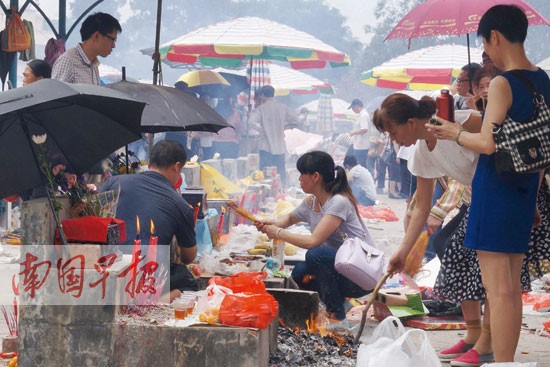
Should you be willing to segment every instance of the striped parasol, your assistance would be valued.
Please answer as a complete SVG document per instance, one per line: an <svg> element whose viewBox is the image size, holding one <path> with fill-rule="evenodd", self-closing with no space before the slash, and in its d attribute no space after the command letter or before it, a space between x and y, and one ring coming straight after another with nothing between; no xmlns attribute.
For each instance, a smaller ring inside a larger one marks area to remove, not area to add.
<svg viewBox="0 0 550 367"><path fill-rule="evenodd" d="M314 94L318 92L332 92L332 87L328 84L306 73L269 62L269 72L271 80L270 85L274 87L276 96L284 96L291 93L296 94ZM243 84L247 84L247 69L235 69L217 68L212 70L219 73L230 82L231 86L239 87ZM237 88L238 91L244 90L244 88Z"/></svg>
<svg viewBox="0 0 550 367"><path fill-rule="evenodd" d="M361 82L368 85L399 90L435 90L448 87L458 75L463 66L468 64L468 51L466 46L449 44L424 48L401 55L384 63L379 66L362 73ZM471 49L471 62L482 62L482 49Z"/></svg>
<svg viewBox="0 0 550 367"><path fill-rule="evenodd" d="M332 98L331 94L325 93L321 93L319 97L317 112L317 133L325 137L333 133L334 129L334 119L332 102Z"/></svg>
<svg viewBox="0 0 550 367"><path fill-rule="evenodd" d="M271 81L269 61L268 60L254 59L250 59L247 64L246 75L247 81L250 87L249 92L249 101L254 101L256 92L260 90L264 85L271 85Z"/></svg>
<svg viewBox="0 0 550 367"><path fill-rule="evenodd" d="M242 17L204 27L191 32L160 46L159 50L162 61L173 67L184 67L193 65L201 67L241 67L246 59L260 59L288 61L293 69L322 68L329 64L333 67L350 65L350 61L347 55L307 33L273 21L255 17ZM153 55L154 49L150 48L140 51L147 55Z"/></svg>

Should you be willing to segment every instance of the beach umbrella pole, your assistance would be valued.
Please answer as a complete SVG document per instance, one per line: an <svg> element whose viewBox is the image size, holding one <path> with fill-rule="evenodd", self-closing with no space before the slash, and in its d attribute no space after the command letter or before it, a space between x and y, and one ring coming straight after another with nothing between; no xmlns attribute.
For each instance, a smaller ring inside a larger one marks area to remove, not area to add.
<svg viewBox="0 0 550 367"><path fill-rule="evenodd" d="M470 42L469 33L466 34L467 40L467 48L468 62L468 66L469 84L469 90L472 91L473 91L471 76L471 63L470 46Z"/></svg>

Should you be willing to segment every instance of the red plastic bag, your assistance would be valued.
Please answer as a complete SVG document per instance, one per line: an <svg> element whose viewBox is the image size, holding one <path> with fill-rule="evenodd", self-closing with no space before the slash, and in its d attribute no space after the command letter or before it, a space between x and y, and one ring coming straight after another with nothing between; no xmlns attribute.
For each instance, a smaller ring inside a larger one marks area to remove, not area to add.
<svg viewBox="0 0 550 367"><path fill-rule="evenodd" d="M549 312L550 310L550 293L542 293L534 295L536 299L533 306L533 310L535 311L542 312Z"/></svg>
<svg viewBox="0 0 550 367"><path fill-rule="evenodd" d="M267 273L263 272L241 272L229 277L214 276L209 281L209 285L215 284L229 288L235 293L241 293L245 292L255 294L266 293L265 285L262 280L267 277Z"/></svg>
<svg viewBox="0 0 550 367"><path fill-rule="evenodd" d="M372 206L363 206L359 205L358 208L361 217L368 219L381 219L387 221L398 221L399 219L395 214L390 208L384 208L376 209Z"/></svg>
<svg viewBox="0 0 550 367"><path fill-rule="evenodd" d="M249 294L240 293L236 294L227 294L222 301L219 312L219 320L222 324L234 326L249 327L264 329L268 327L278 313L278 303L273 296L267 293L259 294Z"/></svg>

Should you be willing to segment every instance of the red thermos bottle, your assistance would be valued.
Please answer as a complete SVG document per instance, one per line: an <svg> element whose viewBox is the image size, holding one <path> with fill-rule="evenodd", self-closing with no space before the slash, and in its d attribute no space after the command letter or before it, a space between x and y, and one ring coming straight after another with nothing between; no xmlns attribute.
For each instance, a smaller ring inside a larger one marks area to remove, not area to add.
<svg viewBox="0 0 550 367"><path fill-rule="evenodd" d="M436 97L436 102L437 116L438 116L446 120L451 122L455 122L454 117L454 98L447 89L442 89L440 95Z"/></svg>

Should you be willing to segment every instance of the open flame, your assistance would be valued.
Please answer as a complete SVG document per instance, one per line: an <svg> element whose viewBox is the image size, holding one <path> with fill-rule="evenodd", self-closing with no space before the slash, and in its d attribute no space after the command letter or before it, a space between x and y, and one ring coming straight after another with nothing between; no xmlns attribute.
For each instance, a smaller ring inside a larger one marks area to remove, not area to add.
<svg viewBox="0 0 550 367"><path fill-rule="evenodd" d="M155 231L155 228L153 220L151 218L150 223L150 232L151 236L154 235Z"/></svg>

